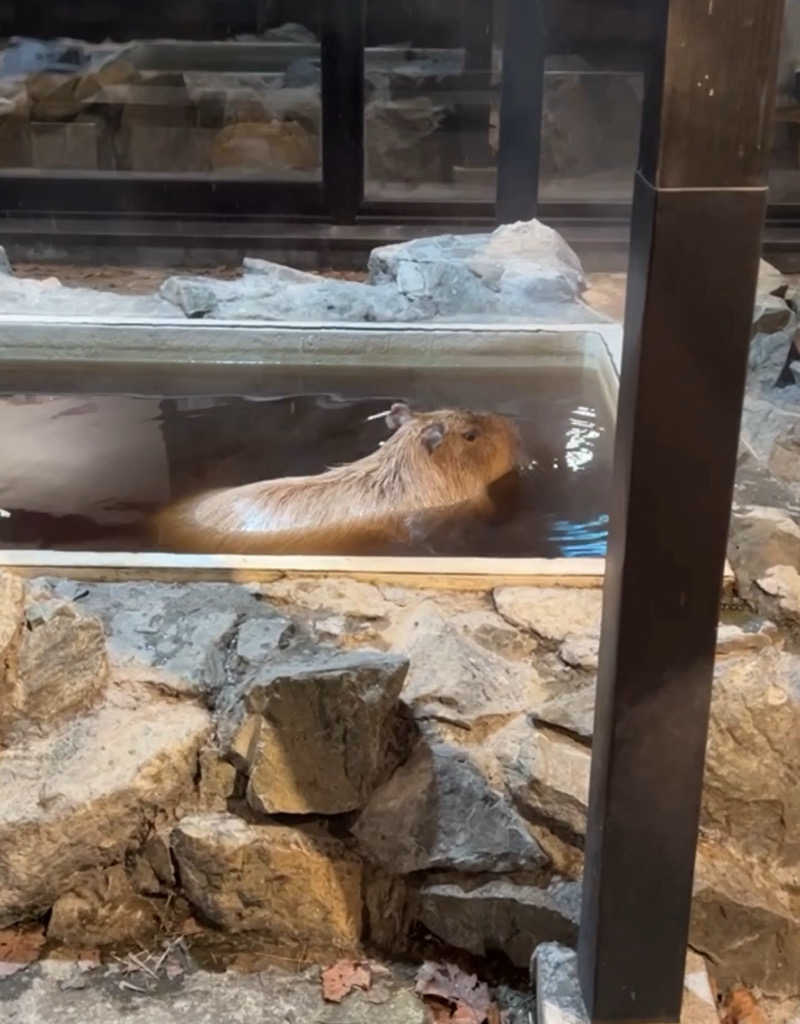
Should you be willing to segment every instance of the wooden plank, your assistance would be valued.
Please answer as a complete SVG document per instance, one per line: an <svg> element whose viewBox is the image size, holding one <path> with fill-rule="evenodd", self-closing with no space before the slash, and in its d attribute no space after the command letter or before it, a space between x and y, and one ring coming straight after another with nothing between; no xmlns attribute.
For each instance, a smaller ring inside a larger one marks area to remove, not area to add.
<svg viewBox="0 0 800 1024"><path fill-rule="evenodd" d="M286 575L316 577L338 575L360 580L435 589L460 590L487 590L500 585L534 586L601 587L605 570L605 560L598 558L513 559L304 556L241 556L185 555L165 553L131 553L85 552L7 549L0 552L0 568L28 577L51 575L89 580L131 580L268 582ZM724 584L730 586L734 578L730 566L726 564Z"/></svg>

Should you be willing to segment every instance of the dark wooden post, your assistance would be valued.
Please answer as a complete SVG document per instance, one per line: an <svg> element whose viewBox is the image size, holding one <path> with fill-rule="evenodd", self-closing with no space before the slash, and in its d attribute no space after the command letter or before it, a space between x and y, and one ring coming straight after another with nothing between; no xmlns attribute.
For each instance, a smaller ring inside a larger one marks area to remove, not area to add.
<svg viewBox="0 0 800 1024"><path fill-rule="evenodd" d="M490 125L493 29L493 0L462 0L461 23L463 44L465 51L465 78L468 100L460 104L460 114L462 127L465 133L462 141L463 163L469 167L486 168L490 163L489 132Z"/></svg>
<svg viewBox="0 0 800 1024"><path fill-rule="evenodd" d="M538 201L545 61L546 57L545 27L540 0L507 0L504 44L496 193L496 219L499 224L531 219L536 216Z"/></svg>
<svg viewBox="0 0 800 1024"><path fill-rule="evenodd" d="M322 85L322 152L323 176L328 212L336 222L354 221L362 201L364 188L364 82L365 0L324 0L321 49Z"/></svg>
<svg viewBox="0 0 800 1024"><path fill-rule="evenodd" d="M614 492L606 578L579 955L583 994L593 1021L679 1021L718 612L766 195L765 178L783 0L660 0L654 3L654 47L634 205L622 375L617 427Z"/></svg>

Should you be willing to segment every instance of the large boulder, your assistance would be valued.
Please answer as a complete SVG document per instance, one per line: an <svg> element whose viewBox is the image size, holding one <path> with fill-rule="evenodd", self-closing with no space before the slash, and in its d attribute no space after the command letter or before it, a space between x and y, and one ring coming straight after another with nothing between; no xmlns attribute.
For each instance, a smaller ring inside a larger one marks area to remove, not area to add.
<svg viewBox="0 0 800 1024"><path fill-rule="evenodd" d="M429 317L455 318L485 314L536 316L545 319L557 313L586 321L601 319L581 303L579 297L586 285L578 257L557 233L540 222L533 220L502 226L489 235L449 235L418 239L374 249L368 262L370 284L378 286L390 285L412 305Z"/></svg>
<svg viewBox="0 0 800 1024"><path fill-rule="evenodd" d="M86 870L123 863L127 853L141 845L157 817L166 819L177 807L192 803L198 751L212 728L207 711L192 703L174 703L152 695L135 698L123 691L111 690L101 708L88 715L74 719L43 738L28 741L0 752L0 862L5 867L0 877L0 927L41 914L79 881Z"/></svg>
<svg viewBox="0 0 800 1024"><path fill-rule="evenodd" d="M424 870L452 869L467 873L485 872L498 873L541 867L547 858L521 818L497 790L492 788L467 751L456 746L434 741L421 740L406 764L399 768L388 782L377 790L357 821L354 832L368 858L388 872L403 875Z"/></svg>
<svg viewBox="0 0 800 1024"><path fill-rule="evenodd" d="M303 661L276 666L269 674L252 681L245 702L250 713L234 741L240 767L248 776L247 801L259 813L336 814L363 808L376 786L387 778L405 752L396 750L392 741L398 700L408 665L404 656L359 651L348 654L316 654Z"/></svg>
<svg viewBox="0 0 800 1024"><path fill-rule="evenodd" d="M361 932L362 900L361 866L338 842L321 833L273 824L251 824L230 814L209 814L186 817L172 831L171 844L185 894L204 916L218 926L232 932L260 930L280 942L327 948L354 949L358 944Z"/></svg>

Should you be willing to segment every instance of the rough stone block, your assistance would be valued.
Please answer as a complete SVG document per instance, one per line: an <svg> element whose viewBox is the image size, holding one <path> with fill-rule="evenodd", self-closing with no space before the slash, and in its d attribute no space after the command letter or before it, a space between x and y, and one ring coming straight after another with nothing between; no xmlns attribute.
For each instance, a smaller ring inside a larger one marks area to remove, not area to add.
<svg viewBox="0 0 800 1024"><path fill-rule="evenodd" d="M250 824L230 814L209 814L186 817L173 829L171 841L185 895L210 921L229 931L261 930L282 942L311 943L345 949L356 947L360 939L362 908L362 870L359 862L346 853L341 844L327 837L299 829L270 824Z"/></svg>

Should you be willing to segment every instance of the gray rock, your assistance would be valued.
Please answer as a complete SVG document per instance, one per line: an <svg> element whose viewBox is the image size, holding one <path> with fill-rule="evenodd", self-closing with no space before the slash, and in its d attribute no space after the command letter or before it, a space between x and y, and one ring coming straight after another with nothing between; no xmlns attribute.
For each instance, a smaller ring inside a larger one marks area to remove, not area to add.
<svg viewBox="0 0 800 1024"><path fill-rule="evenodd" d="M546 858L521 819L500 794L492 789L467 752L455 746L422 740L417 746L406 764L399 768L388 782L377 790L357 821L354 832L368 857L388 872L402 875L422 870L437 869L497 873L541 866Z"/></svg>
<svg viewBox="0 0 800 1024"><path fill-rule="evenodd" d="M4 247L0 246L0 275L13 275L13 269Z"/></svg>
<svg viewBox="0 0 800 1024"><path fill-rule="evenodd" d="M247 689L246 704L251 714L244 724L245 736L233 741L248 776L247 799L252 808L262 813L337 814L362 808L377 785L384 781L406 753L392 744L395 715L408 664L405 657L366 651L345 653L318 653L306 662L276 666L268 676L258 675Z"/></svg>
<svg viewBox="0 0 800 1024"><path fill-rule="evenodd" d="M419 919L432 933L450 945L466 950L474 955L483 956L492 951L502 951L516 966L525 967L529 964L532 950L541 942L554 941L570 945L576 941L580 912L581 885L577 882L555 881L545 888L499 880L488 882L474 889L466 890L454 884L423 885L419 895Z"/></svg>
<svg viewBox="0 0 800 1024"><path fill-rule="evenodd" d="M234 970L205 972L188 968L177 980L163 981L153 992L133 993L119 988L119 979L104 970L86 971L76 992L71 980L75 970L74 962L44 961L3 982L4 1019L15 1024L83 1024L87 1021L98 1024L180 1024L288 1024L313 1020L319 1024L373 1024L378 1010L383 1024L426 1024L426 1008L409 983L391 979L378 1008L373 1000L374 993L355 991L340 1005L324 1002L317 967L287 971L265 963L262 970L249 973Z"/></svg>
<svg viewBox="0 0 800 1024"><path fill-rule="evenodd" d="M171 843L184 892L193 905L219 927L232 932L260 930L277 942L307 944L348 950L357 948L361 932L362 899L361 866L336 840L316 832L269 824L250 824L230 814L208 814L185 817L172 832Z"/></svg>
<svg viewBox="0 0 800 1024"><path fill-rule="evenodd" d="M317 40L315 33L302 24L294 22L287 22L279 26L266 30L262 35L263 40L274 42L315 44Z"/></svg>
<svg viewBox="0 0 800 1024"><path fill-rule="evenodd" d="M146 582L79 585L67 581L54 583L56 593L69 598L81 592L80 608L99 617L105 625L110 660L116 678L153 684L180 694L202 696L223 710L231 707L239 693L237 669L245 669L258 654L259 643L263 650L263 661L279 655L291 623L241 585L219 583L167 584ZM240 629L244 627L242 667L235 661Z"/></svg>
<svg viewBox="0 0 800 1024"><path fill-rule="evenodd" d="M538 1024L589 1024L590 1018L583 1000L578 973L577 953L557 943L545 943L537 947L531 962L531 974L536 988ZM704 958L690 949L686 956L683 994L680 1020L681 1024L717 1024L720 1016ZM630 996L630 1014L636 1014L635 992ZM719 980L715 963L715 980Z"/></svg>
<svg viewBox="0 0 800 1024"><path fill-rule="evenodd" d="M490 235L450 235L418 239L373 250L368 262L370 284L392 286L427 317L450 318L497 314L527 316L548 319L559 309L561 317L586 322L604 319L581 304L579 297L586 284L576 255L557 233L535 220L502 226Z"/></svg>
<svg viewBox="0 0 800 1024"><path fill-rule="evenodd" d="M112 319L133 317L152 318L174 317L178 314L175 306L155 295L127 295L90 289L64 286L56 278L36 279L22 278L5 272L0 274L0 314L13 314L55 316L82 316Z"/></svg>

